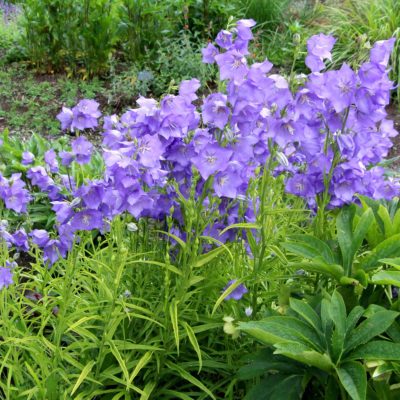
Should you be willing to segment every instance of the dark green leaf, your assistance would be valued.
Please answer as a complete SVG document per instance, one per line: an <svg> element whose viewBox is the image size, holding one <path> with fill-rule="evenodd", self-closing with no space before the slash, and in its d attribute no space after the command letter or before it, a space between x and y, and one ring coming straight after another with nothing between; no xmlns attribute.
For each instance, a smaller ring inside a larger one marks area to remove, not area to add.
<svg viewBox="0 0 400 400"><path fill-rule="evenodd" d="M337 229L337 235L340 247L342 254L344 270L348 272L352 263L352 255L353 229L353 221L355 213L355 207L352 205L343 208L340 212L338 216L336 221Z"/></svg>
<svg viewBox="0 0 400 400"><path fill-rule="evenodd" d="M298 342L307 346L314 350L321 351L323 350L320 337L317 334L307 323L293 317L281 316L272 316L260 321L242 322L239 325L239 329L255 337L264 343L274 345L281 342L290 341Z"/></svg>
<svg viewBox="0 0 400 400"><path fill-rule="evenodd" d="M346 357L346 359L353 360L359 359L362 360L379 360L396 361L400 361L400 343L394 343L389 341L381 340L374 340L376 341L371 341L358 347Z"/></svg>
<svg viewBox="0 0 400 400"><path fill-rule="evenodd" d="M278 373L269 376L261 381L258 385L252 387L252 388L247 394L244 400L297 400L301 399L304 391L302 384L304 377L303 375L286 375Z"/></svg>
<svg viewBox="0 0 400 400"><path fill-rule="evenodd" d="M388 329L395 319L399 314L398 312L391 311L385 310L387 311L379 311L374 314L366 320L362 322L359 326L352 331L349 336L346 345L346 352L347 352L362 344L366 343L376 336L384 332Z"/></svg>
<svg viewBox="0 0 400 400"><path fill-rule="evenodd" d="M310 305L303 301L294 298L290 298L289 302L291 309L301 316L306 322L316 330L316 332L321 332L322 328L320 318Z"/></svg>
<svg viewBox="0 0 400 400"><path fill-rule="evenodd" d="M339 377L341 383L347 392L353 400L366 400L367 379L366 374L364 367L360 363L352 361L348 362L344 363L337 369L337 373Z"/></svg>

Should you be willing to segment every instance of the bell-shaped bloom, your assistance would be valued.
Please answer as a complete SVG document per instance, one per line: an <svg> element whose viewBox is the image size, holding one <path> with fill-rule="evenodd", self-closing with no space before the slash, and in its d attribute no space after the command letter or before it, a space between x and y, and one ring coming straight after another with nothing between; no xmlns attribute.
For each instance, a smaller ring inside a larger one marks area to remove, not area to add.
<svg viewBox="0 0 400 400"><path fill-rule="evenodd" d="M226 296L224 300L226 300L233 299L237 301L241 299L247 292L248 294L248 289L243 285L245 284L239 284L230 294ZM227 290L230 287L237 282L237 278L229 281L227 285L223 288L223 292Z"/></svg>
<svg viewBox="0 0 400 400"><path fill-rule="evenodd" d="M222 147L216 144L207 144L202 150L199 154L191 159L193 164L199 171L201 175L205 180L214 173L224 171L227 167L228 161L232 155L232 151Z"/></svg>
<svg viewBox="0 0 400 400"><path fill-rule="evenodd" d="M223 130L229 119L230 114L230 110L227 104L227 96L218 92L207 97L203 104L202 110L202 114L203 122L212 126L215 126Z"/></svg>

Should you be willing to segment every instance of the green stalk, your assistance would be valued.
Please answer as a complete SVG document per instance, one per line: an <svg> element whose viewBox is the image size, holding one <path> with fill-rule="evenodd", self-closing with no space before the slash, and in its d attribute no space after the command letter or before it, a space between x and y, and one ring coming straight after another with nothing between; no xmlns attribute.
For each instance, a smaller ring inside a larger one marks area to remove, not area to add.
<svg viewBox="0 0 400 400"><path fill-rule="evenodd" d="M271 174L276 148L272 143L272 139L268 139L268 146L270 154L264 166L261 184L260 213L261 238L260 239L261 245L258 253L254 260L254 265L252 277L253 282L252 297L252 301L253 315L256 316L257 312L257 298L258 288L257 277L262 269L263 261L266 253L267 245L267 241L269 237L268 231L269 229L269 218L267 215L267 207L269 204L269 199L267 195L268 186L270 188Z"/></svg>

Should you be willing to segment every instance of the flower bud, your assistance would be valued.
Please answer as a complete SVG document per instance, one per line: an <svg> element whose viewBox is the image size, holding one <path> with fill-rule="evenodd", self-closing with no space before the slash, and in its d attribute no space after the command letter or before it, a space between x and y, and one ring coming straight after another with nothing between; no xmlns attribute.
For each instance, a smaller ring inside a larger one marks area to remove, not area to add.
<svg viewBox="0 0 400 400"><path fill-rule="evenodd" d="M279 163L280 164L285 167L289 167L289 162L286 156L283 152L277 152L276 154L276 158Z"/></svg>
<svg viewBox="0 0 400 400"><path fill-rule="evenodd" d="M127 226L127 230L131 232L135 232L138 231L138 227L137 224L136 224L132 222L130 223L128 223Z"/></svg>

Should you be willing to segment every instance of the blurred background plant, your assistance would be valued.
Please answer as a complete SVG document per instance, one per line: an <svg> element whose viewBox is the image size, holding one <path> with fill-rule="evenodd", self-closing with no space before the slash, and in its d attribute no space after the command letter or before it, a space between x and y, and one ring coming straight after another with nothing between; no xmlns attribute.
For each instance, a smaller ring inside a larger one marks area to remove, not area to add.
<svg viewBox="0 0 400 400"><path fill-rule="evenodd" d="M313 19L310 25L312 33L323 32L333 34L337 40L334 47L332 69L345 62L355 67L367 59L371 45L377 41L393 37L397 38L394 50L391 56L390 65L392 69L390 78L398 85L400 81L400 2L396 0L346 0L339 2L331 0L319 4L315 9ZM400 94L400 88L397 87L397 99Z"/></svg>

